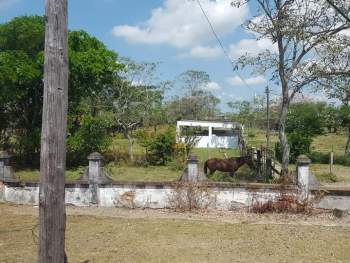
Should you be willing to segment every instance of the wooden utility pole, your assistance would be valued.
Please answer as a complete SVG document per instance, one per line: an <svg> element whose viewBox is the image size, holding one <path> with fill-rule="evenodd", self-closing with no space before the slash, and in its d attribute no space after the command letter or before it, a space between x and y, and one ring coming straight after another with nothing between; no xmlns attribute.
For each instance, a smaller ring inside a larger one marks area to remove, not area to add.
<svg viewBox="0 0 350 263"><path fill-rule="evenodd" d="M41 143L40 175L39 214L40 225L39 238L39 263L61 263L65 262L65 225L66 221L65 206L65 186L66 148L67 113L68 95L68 61L67 52L68 48L67 9L67 0L46 0L46 5L45 12L46 18L45 41L44 82L43 109Z"/></svg>

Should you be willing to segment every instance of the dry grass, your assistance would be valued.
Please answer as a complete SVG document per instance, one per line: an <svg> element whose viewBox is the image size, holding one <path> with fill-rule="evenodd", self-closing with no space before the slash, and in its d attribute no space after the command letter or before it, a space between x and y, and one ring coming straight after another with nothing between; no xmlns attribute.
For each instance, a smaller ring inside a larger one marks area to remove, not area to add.
<svg viewBox="0 0 350 263"><path fill-rule="evenodd" d="M346 140L346 135L344 134L338 134L330 133L332 134L328 134L316 137L313 141L312 146L312 150L315 151L320 152L327 153L331 152L333 146L334 153L337 155L343 155L345 150Z"/></svg>
<svg viewBox="0 0 350 263"><path fill-rule="evenodd" d="M332 172L334 176L335 182L333 182L334 183L338 184L345 185L345 184L350 185L350 167L347 166L335 165L334 164ZM332 183L332 182L332 180L329 180L329 165L327 164L311 164L311 170L315 175L317 179L321 182L328 183Z"/></svg>
<svg viewBox="0 0 350 263"><path fill-rule="evenodd" d="M161 219L152 217L148 218L135 218L131 216L125 218L79 215L68 215L67 224L66 243L69 262L101 263L114 262L248 262L255 263L272 262L348 262L350 255L350 229L348 225L338 226L261 224L247 223L227 223L220 221L197 221L173 218ZM33 240L31 230L37 223L37 216L29 214L22 213L29 208L21 206L9 209L7 205L0 205L1 213L0 220L0 263L31 263L37 262L37 247ZM142 214L148 212L143 210Z"/></svg>

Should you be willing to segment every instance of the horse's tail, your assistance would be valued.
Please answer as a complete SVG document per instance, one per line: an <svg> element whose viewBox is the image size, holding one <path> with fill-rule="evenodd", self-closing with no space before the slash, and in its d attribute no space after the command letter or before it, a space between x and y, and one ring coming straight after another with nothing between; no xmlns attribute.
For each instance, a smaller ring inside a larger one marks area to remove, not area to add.
<svg viewBox="0 0 350 263"><path fill-rule="evenodd" d="M204 174L207 175L207 170L208 166L207 168L207 162L209 161L205 161L204 166Z"/></svg>

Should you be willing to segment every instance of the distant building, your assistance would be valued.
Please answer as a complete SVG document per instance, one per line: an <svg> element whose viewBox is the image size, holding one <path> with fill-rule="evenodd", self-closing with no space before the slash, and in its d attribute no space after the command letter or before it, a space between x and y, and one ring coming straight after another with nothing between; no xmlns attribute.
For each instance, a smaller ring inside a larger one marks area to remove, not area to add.
<svg viewBox="0 0 350 263"><path fill-rule="evenodd" d="M242 128L242 125L238 123L225 121L202 121L186 120L177 121L177 142L184 142L186 136L191 136L196 137L197 142L196 144L196 148L238 148L239 132Z"/></svg>

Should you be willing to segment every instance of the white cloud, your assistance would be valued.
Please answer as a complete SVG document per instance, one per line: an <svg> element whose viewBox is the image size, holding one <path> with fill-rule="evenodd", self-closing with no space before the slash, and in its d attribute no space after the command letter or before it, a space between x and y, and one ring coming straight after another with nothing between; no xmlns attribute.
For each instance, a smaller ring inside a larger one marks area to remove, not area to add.
<svg viewBox="0 0 350 263"><path fill-rule="evenodd" d="M165 0L164 5L151 11L151 17L146 21L138 25L133 26L129 25L119 25L114 27L112 31L113 35L118 37L122 37L133 43L158 44L167 44L179 48L191 48L205 44L213 40L212 33L196 1L172 0ZM248 14L249 10L247 5L237 8L231 6L231 0L202 0L201 3L218 35L221 36L231 32L243 22ZM197 54L202 52L197 50Z"/></svg>
<svg viewBox="0 0 350 263"><path fill-rule="evenodd" d="M197 46L193 48L188 52L185 52L178 55L178 57L183 58L192 58L207 59L211 59L220 57L222 54L221 49L217 46L213 47L207 46Z"/></svg>
<svg viewBox="0 0 350 263"><path fill-rule="evenodd" d="M208 91L217 91L222 89L222 88L218 83L214 82L210 82L206 84L202 89Z"/></svg>
<svg viewBox="0 0 350 263"><path fill-rule="evenodd" d="M237 76L231 77L226 79L226 82L232 86L236 86L251 85L257 85L264 84L267 82L265 78L263 76L259 75L259 76L242 79L241 77Z"/></svg>
<svg viewBox="0 0 350 263"><path fill-rule="evenodd" d="M4 9L9 7L19 1L20 0L0 0L0 9Z"/></svg>
<svg viewBox="0 0 350 263"><path fill-rule="evenodd" d="M272 43L272 41L268 39L242 39L236 44L234 44L230 45L229 49L229 53L232 58L237 58L243 55L244 55L248 54L253 56L267 50L271 51L273 53L277 52L277 45Z"/></svg>

